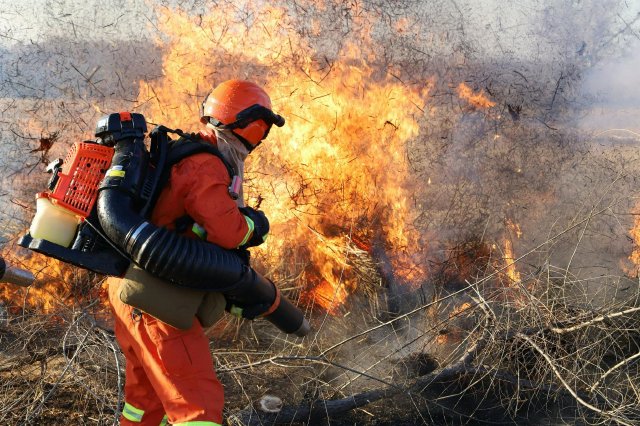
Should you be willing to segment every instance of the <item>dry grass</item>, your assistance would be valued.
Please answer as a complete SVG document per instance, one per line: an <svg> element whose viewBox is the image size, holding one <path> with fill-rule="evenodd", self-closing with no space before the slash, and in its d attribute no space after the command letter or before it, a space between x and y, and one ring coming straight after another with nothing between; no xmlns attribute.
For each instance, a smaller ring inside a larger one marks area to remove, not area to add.
<svg viewBox="0 0 640 426"><path fill-rule="evenodd" d="M406 145L408 205L414 214L406 229L419 235L422 246L415 253L387 244L380 229L387 207L377 202L354 223L333 223L328 214L326 229L313 229L313 242L338 252L334 267L351 296L331 315L313 303L306 288L318 282L317 269L305 245L292 242L279 258L258 253L254 264L277 281L289 298L303 306L315 330L304 341L281 334L265 321L251 323L228 319L209 330L216 369L226 391L226 418L241 424L301 423L364 424L536 424L540 419L579 424L637 424L640 420L640 356L639 285L628 256L638 243L629 237L636 209L640 157L627 138L622 144L616 135L593 136L572 126L582 100L578 89L582 75L637 34L637 21L619 23L622 2L598 2L598 26L580 25L588 6L572 12L537 2L549 22L542 49L524 59L510 43L531 36L511 28L503 38L491 27L474 28L472 8L459 2L380 2L330 2L324 9L309 1L280 1L300 25L289 28L303 39L309 51L282 51L276 66L292 65L291 72L305 72L306 60L318 75L329 76L346 41L353 42L374 72L371 80L391 78L408 88L434 84L418 120L421 132ZM160 47L121 41L112 31L142 27L155 17L131 13L106 26L90 26L110 41L84 45L54 37L47 43L16 44L8 57L21 73L4 74L0 92L0 148L6 173L0 176L0 226L4 256L16 264L35 268L39 281L29 290L0 288L0 424L115 424L122 401L123 361L111 331L108 309L100 295L101 278L49 262L34 267L33 258L15 247L15 237L26 229L33 212L32 195L42 189L48 177L40 172L42 163L62 155L69 143L87 136L101 112L137 108L138 86L126 82L142 78L157 83ZM458 98L456 88L461 81L497 102L491 110L476 109ZM391 265L395 255L407 255L426 272L407 282ZM213 77L241 72L268 73L255 64L224 64L225 55L210 70ZM264 394L279 396L285 404L279 415L258 413L250 407ZM227 24L238 31L249 30L254 19L239 9ZM291 178L293 190L310 185L304 175L277 165L276 170ZM180 2L194 20L212 4L198 0ZM473 30L495 33L496 45L488 56ZM505 240L509 241L520 280L509 279ZM295 192L298 205L311 205L320 192ZM574 19L576 34L562 33L566 19ZM567 52L586 41L588 54ZM39 303L47 297L54 309L45 314ZM339 195L340 182L331 182L330 190ZM521 237L506 224L520 225ZM329 237L345 237L337 246ZM46 78L33 78L42 69Z"/></svg>

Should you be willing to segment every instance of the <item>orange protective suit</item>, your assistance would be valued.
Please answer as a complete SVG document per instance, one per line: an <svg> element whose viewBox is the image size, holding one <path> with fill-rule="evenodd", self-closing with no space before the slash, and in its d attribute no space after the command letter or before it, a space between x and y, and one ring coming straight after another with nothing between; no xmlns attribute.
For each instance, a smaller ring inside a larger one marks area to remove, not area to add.
<svg viewBox="0 0 640 426"><path fill-rule="evenodd" d="M173 229L173 222L178 218L187 214L198 224L203 227L207 234L207 240L227 249L233 249L245 243L251 237L251 231L245 216L238 210L238 206L228 193L230 181L229 173L220 159L210 154L204 153L194 155L183 160L173 167L170 180L162 192L150 219L154 224ZM200 132L201 138L215 144L215 135Z"/></svg>
<svg viewBox="0 0 640 426"><path fill-rule="evenodd" d="M199 322L195 316L191 329L180 330L164 323L121 302L116 286L110 286L109 294L114 313L116 337L126 358L125 404L120 425L134 425L155 426L164 424L209 426L222 425L223 389L215 374L208 341ZM169 182L162 191L151 218L154 224L171 228L176 219L188 213L207 233L207 240L226 248L236 248L251 237L251 230L246 220L228 193L230 179L227 170L220 159L210 154L196 154L181 161L173 167ZM216 143L213 135L203 134L209 142Z"/></svg>

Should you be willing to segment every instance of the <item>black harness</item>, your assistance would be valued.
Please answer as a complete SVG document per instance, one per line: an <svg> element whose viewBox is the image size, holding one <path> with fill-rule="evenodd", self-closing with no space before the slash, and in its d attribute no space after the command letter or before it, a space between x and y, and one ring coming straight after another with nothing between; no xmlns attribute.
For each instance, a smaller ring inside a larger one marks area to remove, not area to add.
<svg viewBox="0 0 640 426"><path fill-rule="evenodd" d="M207 153L215 156L221 160L227 171L232 183L237 175L236 170L224 157L217 147L201 139L198 134L190 133L185 133L179 129L174 130L163 126L157 126L151 133L151 162L156 169L154 182L146 186L154 187L150 191L149 201L143 210L145 217L149 215L156 203L161 191L169 181L172 167L187 157L202 153ZM195 221L188 214L174 220L175 232L184 233L194 225ZM167 133L173 133L181 136L176 140L170 140Z"/></svg>
<svg viewBox="0 0 640 426"><path fill-rule="evenodd" d="M179 139L169 142L169 149L167 159L165 166L167 176L167 180L161 181L162 185L166 184L171 168L182 160L190 156L202 153L209 153L219 158L223 163L231 179L238 174L233 167L223 156L217 147L199 138L198 135L191 135L183 134Z"/></svg>

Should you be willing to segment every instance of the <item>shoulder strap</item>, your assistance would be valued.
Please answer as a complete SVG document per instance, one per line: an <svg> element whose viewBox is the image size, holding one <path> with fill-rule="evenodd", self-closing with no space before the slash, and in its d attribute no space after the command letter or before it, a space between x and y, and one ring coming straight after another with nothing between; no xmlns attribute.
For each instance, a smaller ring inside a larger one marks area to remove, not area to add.
<svg viewBox="0 0 640 426"><path fill-rule="evenodd" d="M196 134L187 134L178 129L174 130L163 126L157 126L151 133L151 144L152 148L151 159L155 170L149 178L149 182L144 184L148 187L149 196L147 202L143 208L144 217L148 217L151 211L155 205L161 191L166 185L169 179L172 167L187 157L201 153L208 153L214 155L220 159L224 165L232 182L232 186L237 174L232 165L224 158L219 150L215 146L210 143L202 141ZM177 140L173 141L168 138L168 133L175 133L181 137Z"/></svg>
<svg viewBox="0 0 640 426"><path fill-rule="evenodd" d="M168 143L168 151L166 161L163 168L159 187L163 188L168 182L172 167L187 157L201 153L208 153L215 156L221 160L227 170L232 184L237 174L234 169L215 146L210 143L202 141L195 135L188 135L183 133L179 139ZM206 232L203 234L197 232L193 228L195 221L188 214L174 220L174 225L177 232L182 233L191 228L201 239L206 239Z"/></svg>
<svg viewBox="0 0 640 426"><path fill-rule="evenodd" d="M231 179L237 175L236 171L222 155L218 148L211 144L200 140L197 136L193 137L185 134L180 138L178 140L169 142L169 150L165 167L169 169L179 162L183 159L196 154L203 153L209 153L219 158L226 168Z"/></svg>
<svg viewBox="0 0 640 426"><path fill-rule="evenodd" d="M167 183L170 176L172 167L187 157L201 153L208 153L214 155L220 159L226 168L231 180L237 175L234 169L227 161L216 147L209 143L202 141L194 135L182 134L178 140L168 142L168 151L165 164L163 166L159 184L160 191Z"/></svg>

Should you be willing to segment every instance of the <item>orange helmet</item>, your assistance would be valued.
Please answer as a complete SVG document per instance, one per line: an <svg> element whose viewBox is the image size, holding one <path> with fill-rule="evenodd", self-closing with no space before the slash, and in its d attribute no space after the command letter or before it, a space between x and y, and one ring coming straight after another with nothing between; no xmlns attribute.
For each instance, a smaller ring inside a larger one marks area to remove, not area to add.
<svg viewBox="0 0 640 426"><path fill-rule="evenodd" d="M271 101L267 93L259 86L252 82L240 80L228 80L218 85L208 96L203 103L200 113L200 119L203 124L211 124L217 128L231 130L250 152L260 144L262 140L266 138L272 125L283 126L285 121L280 115L274 114L271 110Z"/></svg>

